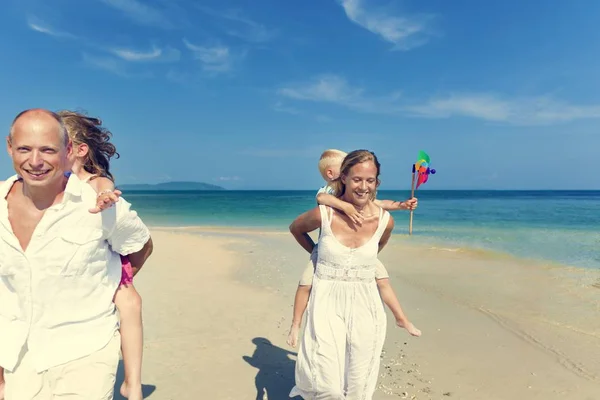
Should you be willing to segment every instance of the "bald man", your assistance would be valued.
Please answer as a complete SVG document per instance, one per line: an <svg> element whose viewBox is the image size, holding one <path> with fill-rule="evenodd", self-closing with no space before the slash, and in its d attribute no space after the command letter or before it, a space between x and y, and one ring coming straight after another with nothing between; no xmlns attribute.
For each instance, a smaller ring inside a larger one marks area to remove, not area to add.
<svg viewBox="0 0 600 400"><path fill-rule="evenodd" d="M72 146L59 116L47 110L35 109L22 112L14 119L7 141L7 148L17 174L0 184L0 366L5 368L5 400L30 400L71 399L112 400L120 346L117 318L112 300L121 278L121 263L118 253L129 256L132 262L141 266L152 251L152 243L148 229L123 198L111 208L99 214L89 213L90 204L95 204L96 194L91 186L80 181L75 174L69 175Z"/></svg>

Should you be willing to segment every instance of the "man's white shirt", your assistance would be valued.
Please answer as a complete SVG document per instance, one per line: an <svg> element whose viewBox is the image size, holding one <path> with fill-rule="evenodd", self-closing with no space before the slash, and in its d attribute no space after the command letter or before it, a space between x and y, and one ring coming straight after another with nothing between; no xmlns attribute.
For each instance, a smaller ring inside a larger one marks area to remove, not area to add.
<svg viewBox="0 0 600 400"><path fill-rule="evenodd" d="M25 350L32 356L37 372L89 355L104 347L113 336L118 325L113 299L121 278L121 263L119 254L127 255L141 250L150 237L149 230L123 197L113 207L96 214L88 212L96 203L96 193L90 185L79 180L75 174L70 174L62 202L49 208L34 231L27 249L23 251L8 219L8 205L6 197L18 176L12 177L0 185L0 366L12 372Z"/></svg>

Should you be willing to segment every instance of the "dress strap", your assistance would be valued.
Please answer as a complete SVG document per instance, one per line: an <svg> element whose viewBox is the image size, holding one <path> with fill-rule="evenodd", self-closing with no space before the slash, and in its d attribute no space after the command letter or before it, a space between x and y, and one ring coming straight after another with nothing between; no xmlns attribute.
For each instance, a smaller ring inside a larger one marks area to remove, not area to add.
<svg viewBox="0 0 600 400"><path fill-rule="evenodd" d="M89 176L82 181L83 183L87 183L91 180L99 176L96 176L98 175L93 174Z"/></svg>
<svg viewBox="0 0 600 400"><path fill-rule="evenodd" d="M332 218L333 211L331 208L324 205L319 205L320 212L321 216L321 230L322 232L325 228L330 227Z"/></svg>
<svg viewBox="0 0 600 400"><path fill-rule="evenodd" d="M379 226L378 224L377 234L381 237L387 226L390 217L390 213L382 208L380 206Z"/></svg>

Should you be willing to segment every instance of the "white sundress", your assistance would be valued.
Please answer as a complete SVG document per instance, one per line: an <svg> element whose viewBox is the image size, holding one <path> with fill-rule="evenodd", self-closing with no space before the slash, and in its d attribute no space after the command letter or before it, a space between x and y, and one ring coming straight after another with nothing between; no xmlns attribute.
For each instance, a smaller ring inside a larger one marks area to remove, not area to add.
<svg viewBox="0 0 600 400"><path fill-rule="evenodd" d="M321 220L321 231L316 269L307 312L307 319L297 358L295 377L295 386L290 393L290 397L300 396L307 400L371 400L376 387L381 355L386 333L386 318L383 303L379 294L375 278L379 241L385 230L390 216L388 212L380 209L378 228L368 242L357 248L350 248L341 244L334 235L331 228L330 209L320 204Z"/></svg>

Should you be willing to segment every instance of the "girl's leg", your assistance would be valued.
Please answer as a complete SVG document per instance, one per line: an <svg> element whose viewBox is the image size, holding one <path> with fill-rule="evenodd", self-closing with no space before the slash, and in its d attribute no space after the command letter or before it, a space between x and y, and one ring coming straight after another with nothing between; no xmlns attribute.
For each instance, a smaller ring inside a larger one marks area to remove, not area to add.
<svg viewBox="0 0 600 400"><path fill-rule="evenodd" d="M121 394L130 400L142 400L141 372L143 349L142 301L139 294L132 284L120 286L115 295L114 302L119 312L120 320L121 348L124 364L125 378L121 390Z"/></svg>

